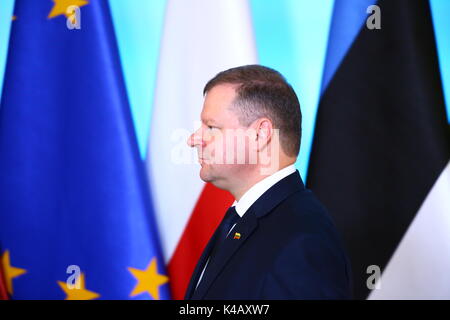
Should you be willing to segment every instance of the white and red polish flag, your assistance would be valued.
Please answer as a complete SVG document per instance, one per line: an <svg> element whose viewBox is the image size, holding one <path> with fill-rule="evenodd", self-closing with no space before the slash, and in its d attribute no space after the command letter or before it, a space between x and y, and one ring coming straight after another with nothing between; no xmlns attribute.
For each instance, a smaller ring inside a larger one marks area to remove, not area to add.
<svg viewBox="0 0 450 320"><path fill-rule="evenodd" d="M195 266L210 237L233 200L230 194L202 181L199 176L200 167L197 161L196 151L188 147L186 142L189 135L197 129L203 102L203 88L207 81L219 72L232 67L256 63L257 58L249 5L247 1L239 0L169 0L167 4L161 45L154 105L149 140L147 165L152 194L161 241L170 279L173 299L182 299Z"/></svg>

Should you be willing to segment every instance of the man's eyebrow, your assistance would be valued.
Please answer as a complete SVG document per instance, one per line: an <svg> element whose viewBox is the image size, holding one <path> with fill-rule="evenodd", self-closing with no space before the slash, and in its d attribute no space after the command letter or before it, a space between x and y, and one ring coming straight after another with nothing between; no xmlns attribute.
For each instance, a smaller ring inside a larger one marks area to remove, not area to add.
<svg viewBox="0 0 450 320"><path fill-rule="evenodd" d="M214 120L209 118L203 118L201 119L203 123L217 124L218 123Z"/></svg>

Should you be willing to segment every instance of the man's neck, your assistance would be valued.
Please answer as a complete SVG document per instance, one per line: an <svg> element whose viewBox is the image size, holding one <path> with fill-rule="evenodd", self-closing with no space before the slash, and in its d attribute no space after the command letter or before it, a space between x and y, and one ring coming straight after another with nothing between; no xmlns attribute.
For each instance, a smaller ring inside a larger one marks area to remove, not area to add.
<svg viewBox="0 0 450 320"><path fill-rule="evenodd" d="M236 201L239 201L246 192L259 182L279 171L295 163L295 161L285 162L284 164L270 170L265 170L263 175L260 167L251 172L253 173L243 181L244 183L234 190L229 190L234 197Z"/></svg>

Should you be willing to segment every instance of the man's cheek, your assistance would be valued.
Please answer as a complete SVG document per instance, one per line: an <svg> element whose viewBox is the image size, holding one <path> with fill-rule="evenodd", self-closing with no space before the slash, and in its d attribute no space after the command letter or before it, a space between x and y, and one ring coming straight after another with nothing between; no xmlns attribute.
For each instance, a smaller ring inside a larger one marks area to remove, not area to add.
<svg viewBox="0 0 450 320"><path fill-rule="evenodd" d="M224 137L220 144L222 147L222 159L224 164L235 164L236 162L236 139L235 135L230 133L230 134L224 136Z"/></svg>
<svg viewBox="0 0 450 320"><path fill-rule="evenodd" d="M222 136L215 136L213 145L214 147L212 150L213 157L215 162L215 164L222 164L227 163L224 161L226 161L224 157L226 153L225 151L226 149L226 145L224 140Z"/></svg>
<svg viewBox="0 0 450 320"><path fill-rule="evenodd" d="M248 138L244 132L238 131L233 134L228 136L227 136L225 142L224 140L224 145L226 145L225 150L225 160L227 164L245 164L248 159Z"/></svg>

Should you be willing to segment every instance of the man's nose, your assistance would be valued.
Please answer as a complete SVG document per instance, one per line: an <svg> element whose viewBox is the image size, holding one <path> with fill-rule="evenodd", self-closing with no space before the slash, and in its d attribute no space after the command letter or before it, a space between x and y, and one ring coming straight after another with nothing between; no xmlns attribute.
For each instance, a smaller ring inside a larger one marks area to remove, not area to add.
<svg viewBox="0 0 450 320"><path fill-rule="evenodd" d="M201 128L199 128L199 129L190 135L187 141L187 143L190 147L203 146L204 143L201 132Z"/></svg>

